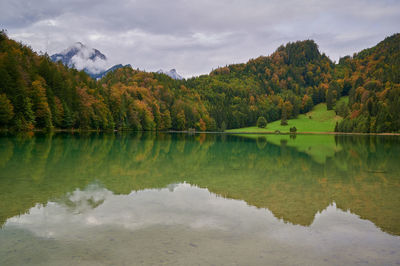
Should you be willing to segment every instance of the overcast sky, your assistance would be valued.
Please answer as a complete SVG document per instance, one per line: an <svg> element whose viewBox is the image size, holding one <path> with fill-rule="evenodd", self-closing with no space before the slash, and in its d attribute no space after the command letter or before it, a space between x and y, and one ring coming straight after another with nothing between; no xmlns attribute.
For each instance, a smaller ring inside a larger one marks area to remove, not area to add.
<svg viewBox="0 0 400 266"><path fill-rule="evenodd" d="M313 39L318 43L321 51L326 53L332 60L337 60L341 56L351 54L374 45L388 36L400 31L400 0L311 0L307 1L291 0L168 0L85 0L1 0L0 5L0 27L6 29L10 37L31 46L36 51L47 51L50 55L63 50L78 40L90 47L97 48L107 56L110 65L121 63L149 71L176 68L178 72L185 77L208 73L214 68L228 64L245 62L260 55L269 55L281 44L291 41Z"/></svg>

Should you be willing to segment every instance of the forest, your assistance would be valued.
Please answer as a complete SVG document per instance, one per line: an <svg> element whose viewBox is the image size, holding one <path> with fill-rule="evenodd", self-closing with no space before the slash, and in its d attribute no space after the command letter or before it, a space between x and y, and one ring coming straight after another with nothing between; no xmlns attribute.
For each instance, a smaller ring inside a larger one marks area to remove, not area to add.
<svg viewBox="0 0 400 266"><path fill-rule="evenodd" d="M335 109L338 115L344 118L334 129L339 132L400 132L400 33L390 36L375 46L350 56L342 57L337 64L319 50L317 44L311 40L293 42L281 46L269 56L261 56L242 64L235 64L217 68L209 74L184 80L175 80L164 74L145 72L126 67L111 72L99 80L94 80L85 73L51 61L48 55L39 55L29 47L10 39L3 30L0 34L0 128L21 131L44 129L56 129L161 131L176 130L218 131L255 125L260 116L268 122L279 120L283 122L309 111L318 103L326 103L328 110ZM336 101L343 96L349 96L349 102L336 107Z"/></svg>

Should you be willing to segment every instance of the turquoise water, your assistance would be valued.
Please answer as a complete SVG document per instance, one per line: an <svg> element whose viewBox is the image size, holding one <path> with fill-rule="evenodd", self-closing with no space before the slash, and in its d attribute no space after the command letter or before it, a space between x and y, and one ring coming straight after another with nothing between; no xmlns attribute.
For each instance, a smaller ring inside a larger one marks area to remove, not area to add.
<svg viewBox="0 0 400 266"><path fill-rule="evenodd" d="M207 134L190 135L180 134L60 134L46 135L37 133L22 135L0 135L0 265L205 265L322 265L356 265L360 264L395 265L400 263L400 138L392 136L352 136L302 135L295 137L276 135L261 136L253 135L238 136Z"/></svg>

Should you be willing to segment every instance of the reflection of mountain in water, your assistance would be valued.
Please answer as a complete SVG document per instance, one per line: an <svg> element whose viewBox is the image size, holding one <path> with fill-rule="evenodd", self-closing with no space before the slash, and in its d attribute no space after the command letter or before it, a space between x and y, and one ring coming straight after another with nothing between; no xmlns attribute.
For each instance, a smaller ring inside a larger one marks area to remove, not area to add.
<svg viewBox="0 0 400 266"><path fill-rule="evenodd" d="M18 137L0 138L0 224L4 223L8 218L24 213L37 204L45 204L50 200L61 199L70 193L85 189L97 179L107 189L117 194L127 194L134 190L166 187L170 184L186 182L199 186L224 197L243 200L253 206L267 208L277 217L294 224L309 225L313 222L315 214L323 210L334 201L341 210L349 210L362 218L370 220L385 231L398 235L400 231L398 206L400 201L400 181L396 173L400 172L398 157L400 150L400 142L398 138L390 137L345 137L323 136L335 149L322 161L305 152L302 136L297 136L296 142L298 146L276 140L259 141L231 136L207 135L197 135L193 136L160 134L112 135L84 135L78 136L63 134L52 136ZM81 201L63 203L77 211L83 206L101 204L101 198L92 197Z"/></svg>
<svg viewBox="0 0 400 266"><path fill-rule="evenodd" d="M105 200L108 195L112 194L111 192L103 188L99 184L95 183L88 186L88 187L83 190L77 189L71 193L67 193L65 197L61 198L60 203L68 208L71 212L76 213L84 213L89 210L94 209L101 205Z"/></svg>

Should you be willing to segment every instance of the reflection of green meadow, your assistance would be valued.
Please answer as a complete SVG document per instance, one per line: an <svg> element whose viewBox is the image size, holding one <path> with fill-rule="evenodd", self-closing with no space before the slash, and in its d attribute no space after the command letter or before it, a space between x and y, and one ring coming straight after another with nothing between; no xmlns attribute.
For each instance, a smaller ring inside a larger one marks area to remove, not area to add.
<svg viewBox="0 0 400 266"><path fill-rule="evenodd" d="M83 189L95 182L118 194L126 194L134 190L165 187L170 184L186 182L199 186L224 197L242 200L253 206L270 209L275 216L293 224L310 225L316 213L323 210L334 201L340 209L351 211L373 222L385 231L400 235L398 204L400 200L399 160L400 142L399 137L303 135L292 138L288 135L270 135L252 138L236 136L204 134L196 135L150 133L146 134L99 134L75 135L67 134L0 137L0 223L2 224L10 217L24 213L37 204L46 204L49 200L62 201L67 194L77 189Z"/></svg>
<svg viewBox="0 0 400 266"><path fill-rule="evenodd" d="M335 142L335 138L331 136L321 135L278 135L270 134L266 135L248 134L237 135L240 136L255 139L258 143L264 140L265 143L271 143L277 145L285 145L294 148L300 152L303 152L307 154L315 161L319 163L325 163L327 158L332 157L342 148Z"/></svg>

